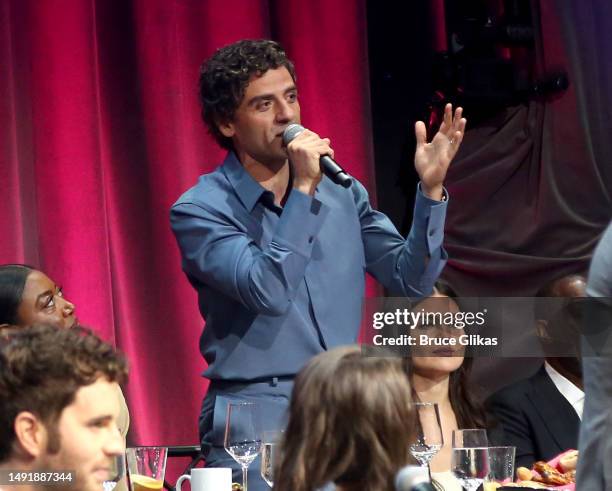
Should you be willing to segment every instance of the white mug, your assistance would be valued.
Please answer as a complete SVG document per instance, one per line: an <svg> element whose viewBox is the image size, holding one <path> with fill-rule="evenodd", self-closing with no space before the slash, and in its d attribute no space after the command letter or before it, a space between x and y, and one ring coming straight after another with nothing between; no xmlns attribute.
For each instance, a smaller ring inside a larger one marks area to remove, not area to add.
<svg viewBox="0 0 612 491"><path fill-rule="evenodd" d="M232 487L232 472L231 468L195 468L191 470L191 475L181 475L176 484L176 490L181 491L181 485L184 480L189 480L191 484L191 491L231 491Z"/></svg>

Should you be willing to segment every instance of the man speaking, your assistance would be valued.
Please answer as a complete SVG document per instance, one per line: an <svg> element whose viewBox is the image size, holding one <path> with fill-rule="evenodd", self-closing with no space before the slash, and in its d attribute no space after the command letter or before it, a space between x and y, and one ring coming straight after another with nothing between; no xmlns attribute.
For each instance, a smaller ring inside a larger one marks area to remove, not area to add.
<svg viewBox="0 0 612 491"><path fill-rule="evenodd" d="M220 145L229 151L225 161L213 172L200 177L198 183L180 197L171 210L171 225L182 254L182 267L199 295L199 308L207 324L200 340L200 349L209 366L205 374L211 384L202 406L200 432L209 467L238 467L222 448L227 401L254 401L263 406L267 427L279 426L290 395L293 377L308 359L325 350L357 341L363 302L366 270L396 296L427 296L447 259L442 244L446 206L443 182L449 165L462 140L466 122L459 107L453 116L450 104L445 109L444 122L431 143L427 143L424 123L416 124L417 149L414 163L421 180L416 200L412 230L405 240L386 216L371 207L365 188L355 180L345 188L322 173L321 158L334 156L330 140L302 127L288 126L300 123L300 107L294 67L279 44L266 40L244 40L222 48L202 65L199 84L203 119ZM254 463L251 467L250 489L267 489Z"/></svg>

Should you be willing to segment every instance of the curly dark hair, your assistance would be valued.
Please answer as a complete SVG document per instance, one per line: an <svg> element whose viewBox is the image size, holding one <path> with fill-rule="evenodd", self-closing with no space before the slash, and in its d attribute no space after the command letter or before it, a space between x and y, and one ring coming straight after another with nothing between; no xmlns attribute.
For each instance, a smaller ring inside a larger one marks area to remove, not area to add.
<svg viewBox="0 0 612 491"><path fill-rule="evenodd" d="M270 69L285 67L296 82L296 76L293 63L288 59L284 50L277 42L269 40L242 40L217 50L208 60L203 63L200 69L199 86L199 94L202 107L202 117L212 135L222 147L229 150L233 149L232 141L221 133L218 127L220 123L231 121L244 96L245 90L253 76L260 76Z"/></svg>
<svg viewBox="0 0 612 491"><path fill-rule="evenodd" d="M15 438L14 421L20 412L29 411L36 415L45 425L49 433L48 451L52 453L58 451L60 446L57 424L60 416L65 407L72 403L78 390L97 381L101 377L105 377L108 381L122 383L127 375L127 366L124 357L88 329L81 327L62 329L47 324L17 328L6 328L0 332L0 463L9 458Z"/></svg>

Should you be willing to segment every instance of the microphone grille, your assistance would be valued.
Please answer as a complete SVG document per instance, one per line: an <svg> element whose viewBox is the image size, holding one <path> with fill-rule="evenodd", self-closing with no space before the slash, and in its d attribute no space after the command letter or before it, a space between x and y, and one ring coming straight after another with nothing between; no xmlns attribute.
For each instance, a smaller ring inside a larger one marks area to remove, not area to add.
<svg viewBox="0 0 612 491"><path fill-rule="evenodd" d="M287 126L283 133L282 137L284 145L287 145L305 129L304 127L298 124L294 123Z"/></svg>

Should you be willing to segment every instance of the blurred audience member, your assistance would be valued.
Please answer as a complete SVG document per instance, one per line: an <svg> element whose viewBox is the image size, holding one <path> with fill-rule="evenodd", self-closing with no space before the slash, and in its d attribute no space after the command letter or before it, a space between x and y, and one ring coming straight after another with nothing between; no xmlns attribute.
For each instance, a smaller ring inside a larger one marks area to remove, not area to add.
<svg viewBox="0 0 612 491"><path fill-rule="evenodd" d="M590 329L582 340L584 372L584 382L586 397L583 422L581 427L579 448L580 452L577 474L577 491L607 491L612 489L612 397L612 222L606 230L596 250L590 267L587 290L588 296L592 298L586 316L585 330Z"/></svg>
<svg viewBox="0 0 612 491"><path fill-rule="evenodd" d="M51 326L30 327L5 329L0 336L0 471L7 484L1 489L20 491L61 489L79 491L100 491L104 481L110 478L110 470L115 458L123 454L125 447L117 426L119 406L116 396L118 382L122 381L127 373L125 362L115 350L92 333L81 328L66 330Z"/></svg>
<svg viewBox="0 0 612 491"><path fill-rule="evenodd" d="M451 473L452 431L458 429L474 428L487 429L487 421L485 412L470 388L469 378L474 358L465 357L465 348L458 342L453 346L418 347L412 350L414 355L406 361L406 368L409 374L415 401L438 403L444 443L441 450L434 456L431 462L432 477L448 491L461 490L460 484ZM459 312L460 308L455 300L456 294L448 285L438 282L432 296L419 303L418 307L426 312ZM466 332L453 326L425 326L430 337L453 337L457 339Z"/></svg>
<svg viewBox="0 0 612 491"><path fill-rule="evenodd" d="M42 323L55 326L59 328L71 328L78 324L78 319L75 315L76 306L63 295L62 288L42 272L26 265L18 264L0 265L0 328L11 326L20 327L38 323ZM117 385L116 389L120 407L118 423L121 434L125 440L129 427L130 420L127 404L121 388ZM126 479L122 479L116 486L116 491L127 491Z"/></svg>
<svg viewBox="0 0 612 491"><path fill-rule="evenodd" d="M23 326L38 323L44 323L63 328L69 328L76 324L75 306L63 296L62 288L58 286L43 273L25 265L15 264L0 265L0 326L7 325Z"/></svg>
<svg viewBox="0 0 612 491"><path fill-rule="evenodd" d="M510 385L493 394L488 401L488 405L503 429L505 444L516 446L516 466L531 467L537 461L548 461L565 450L577 448L579 427L583 411L584 397L580 356L579 303L552 302L548 307L541 300L536 307L536 311L546 311L537 322L538 334L546 356L544 362L537 372L530 377ZM547 297L573 299L585 297L586 279L578 274L554 280L539 291L536 297Z"/></svg>
<svg viewBox="0 0 612 491"><path fill-rule="evenodd" d="M412 462L407 444L414 424L414 415L410 407L410 385L399 358L366 356L358 346L337 348L317 355L297 375L291 398L289 420L281 453L282 457L274 482L274 489L297 491L313 491L333 482L339 491L357 489L383 491L394 491L394 478L399 469Z"/></svg>

